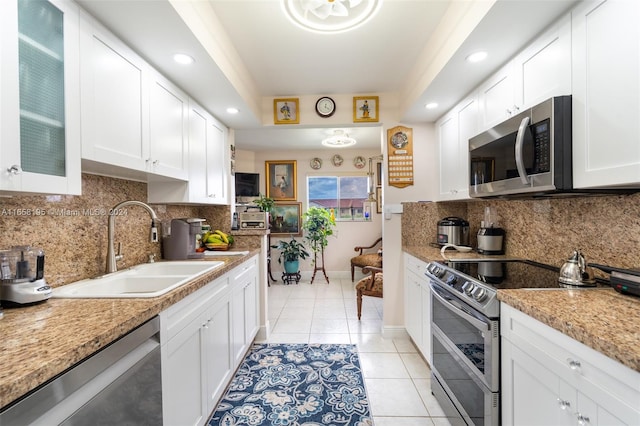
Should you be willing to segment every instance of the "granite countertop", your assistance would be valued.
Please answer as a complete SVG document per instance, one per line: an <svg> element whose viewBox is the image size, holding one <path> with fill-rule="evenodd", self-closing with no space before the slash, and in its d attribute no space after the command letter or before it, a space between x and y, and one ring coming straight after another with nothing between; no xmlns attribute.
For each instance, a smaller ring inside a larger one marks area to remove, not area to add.
<svg viewBox="0 0 640 426"><path fill-rule="evenodd" d="M640 298L621 294L610 288L577 290L565 289L512 289L498 290L498 299L549 326L640 373L640 330L637 326L640 322ZM427 262L442 259L439 248L429 247L412 247L403 247L403 251ZM459 259L486 258L473 252L463 253L446 250L446 257ZM504 258L504 256L488 256L492 258Z"/></svg>
<svg viewBox="0 0 640 426"><path fill-rule="evenodd" d="M260 249L248 249L249 253L244 256L216 256L215 260L225 261L224 265L160 297L145 299L50 299L42 303L25 307L4 309L4 318L0 319L0 407L3 407L92 354L169 307L260 252Z"/></svg>

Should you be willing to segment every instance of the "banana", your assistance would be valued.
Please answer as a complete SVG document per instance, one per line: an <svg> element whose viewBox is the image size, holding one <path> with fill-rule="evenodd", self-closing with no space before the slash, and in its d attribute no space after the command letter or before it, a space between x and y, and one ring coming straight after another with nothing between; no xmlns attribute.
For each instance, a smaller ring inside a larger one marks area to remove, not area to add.
<svg viewBox="0 0 640 426"><path fill-rule="evenodd" d="M228 244L229 242L229 240L227 234L220 230L215 230L214 233L220 236L223 242Z"/></svg>

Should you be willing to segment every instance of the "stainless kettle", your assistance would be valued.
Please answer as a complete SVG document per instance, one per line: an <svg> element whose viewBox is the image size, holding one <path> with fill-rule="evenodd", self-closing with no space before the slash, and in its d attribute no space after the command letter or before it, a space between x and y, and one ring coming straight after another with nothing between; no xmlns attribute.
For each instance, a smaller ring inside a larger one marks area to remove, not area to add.
<svg viewBox="0 0 640 426"><path fill-rule="evenodd" d="M559 283L574 286L595 286L596 284L591 268L587 267L585 259L581 252L578 250L574 250L573 254L563 265L560 270Z"/></svg>

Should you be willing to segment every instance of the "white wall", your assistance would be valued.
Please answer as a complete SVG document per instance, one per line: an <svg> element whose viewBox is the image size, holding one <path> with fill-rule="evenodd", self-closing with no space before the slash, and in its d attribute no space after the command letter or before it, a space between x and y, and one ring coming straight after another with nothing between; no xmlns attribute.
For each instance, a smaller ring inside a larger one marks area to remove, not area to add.
<svg viewBox="0 0 640 426"><path fill-rule="evenodd" d="M308 175L320 175L324 173L331 175L338 175L342 173L359 173L366 175L368 168L358 169L353 165L353 160L357 155L367 158L379 155L381 151L373 150L351 149L342 150L321 148L317 150L291 151L274 151L258 152L236 151L236 170L246 172L257 172L261 174L261 192L265 193L265 161L295 160L297 169L297 201L302 203L302 210L306 212L307 204L307 195L306 180ZM350 276L350 258L355 255L354 247L360 245L369 245L381 236L382 215L376 213L374 208L371 222L359 221L337 222L335 236L329 237L329 243L325 251L325 269L330 276ZM310 160L318 156L322 161L322 168L314 171L310 166ZM275 259L272 263L273 277L279 278L282 268ZM340 154L344 160L343 164L338 167L334 166L331 161L334 154ZM312 271L311 258L301 263L301 269L302 273ZM277 244L278 239L271 237L272 244ZM323 278L316 277L316 282L323 282ZM253 161L252 169L248 168L251 161ZM277 257L277 250L272 254Z"/></svg>
<svg viewBox="0 0 640 426"><path fill-rule="evenodd" d="M438 188L438 144L434 124L410 125L399 123L389 126L385 125L385 136L387 129L401 124L413 130L414 180L414 185L403 188L390 187L386 182L383 188L383 198L385 206L410 201L421 201L436 200ZM390 218L382 221L383 230L384 252L383 256L384 278L384 311L383 326L385 335L392 337L397 331L400 335L404 333L404 264L402 251L401 230L401 214L391 214ZM385 143L384 159L388 157Z"/></svg>

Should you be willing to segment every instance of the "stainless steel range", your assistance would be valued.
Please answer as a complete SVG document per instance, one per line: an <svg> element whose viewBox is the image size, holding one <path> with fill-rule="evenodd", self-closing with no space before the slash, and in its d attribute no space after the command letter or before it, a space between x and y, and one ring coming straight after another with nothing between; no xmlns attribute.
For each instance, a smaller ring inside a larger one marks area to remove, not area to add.
<svg viewBox="0 0 640 426"><path fill-rule="evenodd" d="M452 424L483 425L500 425L500 311L497 289L530 288L561 288L567 286L558 282L559 268L535 262L517 259L505 260L472 260L428 263L425 274L430 278L431 296L432 359L432 392L449 418L458 419Z"/></svg>

